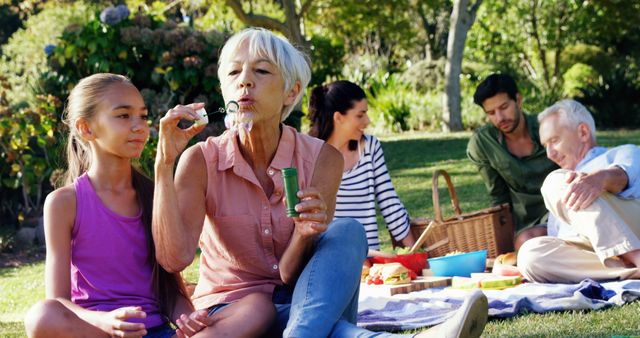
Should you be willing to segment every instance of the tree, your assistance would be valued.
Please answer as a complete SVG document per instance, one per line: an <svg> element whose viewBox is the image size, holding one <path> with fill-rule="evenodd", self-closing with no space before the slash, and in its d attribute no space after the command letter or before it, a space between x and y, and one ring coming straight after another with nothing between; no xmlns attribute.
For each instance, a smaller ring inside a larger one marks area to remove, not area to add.
<svg viewBox="0 0 640 338"><path fill-rule="evenodd" d="M282 33L295 45L307 51L309 48L309 44L305 36L303 28L305 14L308 12L314 0L297 1L291 0L281 0L279 2L284 13L284 20L280 20L263 14L256 14L253 10L253 1L248 1L248 11L244 8L242 0L226 0L225 2L234 12L239 19L248 26L253 26L262 27Z"/></svg>
<svg viewBox="0 0 640 338"><path fill-rule="evenodd" d="M424 35L424 59L429 62L446 56L446 52L449 27L449 17L453 9L450 1L442 0L412 0L412 6L420 19L419 23Z"/></svg>
<svg viewBox="0 0 640 338"><path fill-rule="evenodd" d="M604 80L617 65L626 69L630 79L635 78L632 74L638 67L640 55L637 19L640 15L640 2L618 1L567 0L563 1L517 0L485 0L477 15L476 23L469 32L465 61L485 64L490 66L472 75L480 79L490 73L496 72L507 73L515 77L525 100L526 110L532 112L540 111L567 93L565 78L577 62L594 68ZM581 87L573 81L569 85L575 89Z"/></svg>
<svg viewBox="0 0 640 338"><path fill-rule="evenodd" d="M474 4L467 0L455 0L451 17L447 48L447 61L445 65L445 90L443 94L443 129L446 131L459 131L463 129L461 116L460 89L460 75L462 71L462 60L467 34L474 22L477 10L481 4L483 0L476 0Z"/></svg>

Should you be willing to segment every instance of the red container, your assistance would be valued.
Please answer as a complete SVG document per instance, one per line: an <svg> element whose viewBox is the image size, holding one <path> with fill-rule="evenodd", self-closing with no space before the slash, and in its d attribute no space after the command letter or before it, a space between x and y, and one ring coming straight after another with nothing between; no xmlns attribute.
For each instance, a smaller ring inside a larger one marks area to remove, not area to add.
<svg viewBox="0 0 640 338"><path fill-rule="evenodd" d="M418 252L420 253L408 254L403 254L392 257L382 257L376 256L368 258L373 264L400 263L407 268L413 271L418 275L422 275L422 270L426 268L427 260L428 256L426 252Z"/></svg>

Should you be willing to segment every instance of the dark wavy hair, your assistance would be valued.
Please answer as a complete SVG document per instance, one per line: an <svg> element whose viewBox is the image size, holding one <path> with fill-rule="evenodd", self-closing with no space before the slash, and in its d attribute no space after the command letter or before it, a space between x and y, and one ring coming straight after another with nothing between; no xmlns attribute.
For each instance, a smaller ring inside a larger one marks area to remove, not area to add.
<svg viewBox="0 0 640 338"><path fill-rule="evenodd" d="M511 100L516 100L516 96L519 92L515 81L510 75L504 74L492 74L479 84L474 94L474 103L482 107L482 103L487 99L492 97L500 93L506 93Z"/></svg>
<svg viewBox="0 0 640 338"><path fill-rule="evenodd" d="M315 87L312 91L309 101L309 111L308 118L311 123L310 135L321 139L325 141L330 137L334 129L334 124L333 117L335 112L345 115L348 110L352 108L356 102L366 98L365 92L356 84L349 81L342 80ZM357 144L358 140L350 140L348 149L353 150L357 149Z"/></svg>

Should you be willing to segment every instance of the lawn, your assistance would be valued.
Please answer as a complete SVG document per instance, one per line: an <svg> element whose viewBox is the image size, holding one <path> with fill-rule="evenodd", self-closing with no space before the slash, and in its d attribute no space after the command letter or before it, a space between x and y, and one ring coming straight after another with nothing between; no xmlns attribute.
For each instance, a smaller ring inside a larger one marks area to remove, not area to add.
<svg viewBox="0 0 640 338"><path fill-rule="evenodd" d="M433 208L431 194L431 175L435 169L445 169L450 173L460 201L460 206L463 212L488 207L488 201L484 187L475 169L466 158L465 151L469 133L444 134L438 133L406 133L401 135L392 135L381 137L387 163L397 191L412 216L431 216ZM625 306L611 308L599 311L581 312L577 311L542 314L528 314L505 320L490 320L485 330L484 337L587 337L640 336L640 301ZM17 268L0 268L0 337L23 337L24 333L21 320L29 306L44 297L44 265L42 261ZM625 143L640 144L640 130L619 130L598 132L598 144L609 146ZM195 282L197 278L197 261L183 273L186 279ZM390 248L388 232L380 231L381 237L386 249ZM441 187L440 192L442 204L447 204L449 199L445 189ZM451 213L450 205L443 208L445 216Z"/></svg>

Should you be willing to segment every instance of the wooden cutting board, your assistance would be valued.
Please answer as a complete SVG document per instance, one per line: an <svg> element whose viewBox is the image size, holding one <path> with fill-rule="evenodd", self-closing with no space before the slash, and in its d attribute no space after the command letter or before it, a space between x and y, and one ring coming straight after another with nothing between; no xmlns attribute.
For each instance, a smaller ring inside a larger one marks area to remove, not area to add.
<svg viewBox="0 0 640 338"><path fill-rule="evenodd" d="M392 296L396 294L400 294L423 290L429 288L450 286L452 278L450 277L436 277L431 276L427 277L419 277L408 284L392 285L368 285L365 283L361 283L361 293L370 296Z"/></svg>

